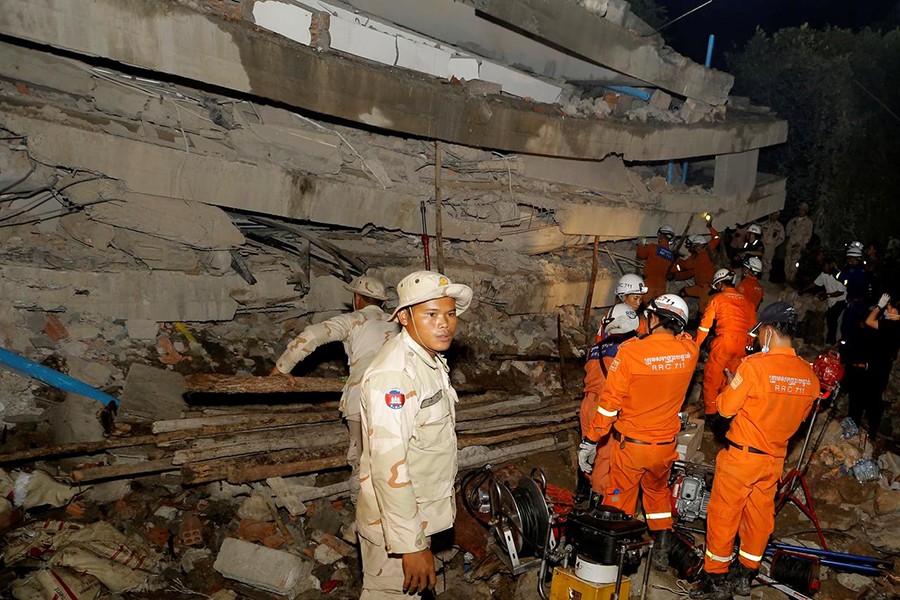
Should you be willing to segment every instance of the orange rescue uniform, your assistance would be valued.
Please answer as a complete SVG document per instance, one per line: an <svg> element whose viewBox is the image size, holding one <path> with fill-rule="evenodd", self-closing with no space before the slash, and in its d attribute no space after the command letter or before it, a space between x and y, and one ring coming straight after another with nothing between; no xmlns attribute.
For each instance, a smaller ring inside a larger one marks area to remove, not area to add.
<svg viewBox="0 0 900 600"><path fill-rule="evenodd" d="M674 278L679 281L693 278L696 284L686 287L681 291L683 296L695 297L699 299L699 307L702 312L708 305L712 283L716 269L707 249L705 249L698 253L678 261L679 270Z"/></svg>
<svg viewBox="0 0 900 600"><path fill-rule="evenodd" d="M644 297L644 301L647 302L661 295L666 293L667 285L666 277L670 267L674 261L674 256L667 242L642 245L637 246L636 255L638 259L644 261L643 276L649 291Z"/></svg>
<svg viewBox="0 0 900 600"><path fill-rule="evenodd" d="M592 421L597 412L600 397L606 384L606 377L601 366L601 360L607 371L613 359L590 355L585 365L584 394L580 409L580 422L582 438L588 437ZM592 489L599 494L604 494L609 482L611 446L610 436L606 435L598 442L596 455L592 471L589 475Z"/></svg>
<svg viewBox="0 0 900 600"><path fill-rule="evenodd" d="M757 277L751 274L746 274L736 288L751 304L757 311L764 297L764 291Z"/></svg>
<svg viewBox="0 0 900 600"><path fill-rule="evenodd" d="M649 529L654 531L670 529L673 524L668 486L668 479L672 463L676 460L675 438L680 428L678 414L698 360L698 347L689 334L675 335L662 331L640 339L632 339L620 344L616 358L610 363L608 377L595 413L585 436L595 442L611 431L612 442L610 480L605 491L605 503L620 508L631 516L635 513L639 488L643 490L643 503Z"/></svg>
<svg viewBox="0 0 900 600"><path fill-rule="evenodd" d="M742 359L746 354L746 346L752 341L748 333L756 324L756 311L744 296L731 287L726 287L720 292L713 295L703 315L698 331L698 345L702 345L714 323L716 327L716 336L711 345L709 357L704 367L703 394L706 415L716 413L716 397L726 384L725 368L734 372Z"/></svg>
<svg viewBox="0 0 900 600"><path fill-rule="evenodd" d="M774 501L779 479L783 471L787 442L807 416L820 389L818 381L809 363L797 356L793 348L772 348L769 352L752 355L742 361L731 383L717 398L718 411L725 417L734 417L727 435L729 445L717 454L713 488L708 508L707 531L707 547L704 569L707 573L723 573L729 570L736 533L740 538L739 560L750 569L758 569L774 525L775 512Z"/></svg>

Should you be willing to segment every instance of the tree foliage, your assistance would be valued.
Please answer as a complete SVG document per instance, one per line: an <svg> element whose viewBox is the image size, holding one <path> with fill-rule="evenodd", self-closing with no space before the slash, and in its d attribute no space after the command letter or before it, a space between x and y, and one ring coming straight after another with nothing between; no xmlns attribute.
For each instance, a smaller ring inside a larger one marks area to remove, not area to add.
<svg viewBox="0 0 900 600"><path fill-rule="evenodd" d="M900 212L897 205L900 192L900 51L900 28L886 33L866 30L856 32L840 29L816 30L805 26L781 30L772 35L758 31L743 50L727 57L736 81L734 94L749 96L754 103L770 107L789 122L788 143L763 152L761 167L787 177L788 211L804 200L810 204L819 234L832 249L852 239L887 241L889 237L900 237Z"/></svg>
<svg viewBox="0 0 900 600"><path fill-rule="evenodd" d="M667 8L653 0L630 0L630 9L632 13L636 15L649 25L655 29L666 23L667 19Z"/></svg>

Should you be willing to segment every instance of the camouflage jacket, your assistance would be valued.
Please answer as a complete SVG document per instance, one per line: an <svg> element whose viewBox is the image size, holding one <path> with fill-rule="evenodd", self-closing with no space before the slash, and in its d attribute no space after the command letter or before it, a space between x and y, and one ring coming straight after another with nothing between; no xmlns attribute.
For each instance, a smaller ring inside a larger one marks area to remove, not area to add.
<svg viewBox="0 0 900 600"><path fill-rule="evenodd" d="M390 315L377 306L369 305L360 310L336 316L321 323L309 326L288 344L287 348L275 364L281 373L289 373L297 363L303 360L320 346L330 342L342 341L348 358L349 376L344 388L340 406L341 413L347 418L357 417L360 411L360 385L363 375L384 344L399 332L399 324L388 320Z"/></svg>
<svg viewBox="0 0 900 600"><path fill-rule="evenodd" d="M374 543L384 543L388 552L400 554L419 551L427 547L426 536L451 528L455 518L454 482L457 472L457 447L455 430L456 394L450 384L447 365L442 356L432 357L403 330L398 336L386 343L364 376L362 387L361 415L364 434L359 473L361 488L357 509L357 522L359 533Z"/></svg>

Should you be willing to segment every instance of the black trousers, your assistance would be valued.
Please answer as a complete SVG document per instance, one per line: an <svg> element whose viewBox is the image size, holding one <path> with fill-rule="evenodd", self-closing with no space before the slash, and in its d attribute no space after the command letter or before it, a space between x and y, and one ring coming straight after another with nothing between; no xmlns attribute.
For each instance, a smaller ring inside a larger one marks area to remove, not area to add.
<svg viewBox="0 0 900 600"><path fill-rule="evenodd" d="M864 415L868 421L868 435L871 440L875 439L879 430L886 405L883 399L883 394L886 388L889 369L886 374L879 368L865 370L852 366L847 373L850 377L848 393L849 401L849 415L857 425L861 425Z"/></svg>
<svg viewBox="0 0 900 600"><path fill-rule="evenodd" d="M836 344L836 337L838 321L846 306L846 301L841 300L827 309L826 316L826 344L831 345Z"/></svg>

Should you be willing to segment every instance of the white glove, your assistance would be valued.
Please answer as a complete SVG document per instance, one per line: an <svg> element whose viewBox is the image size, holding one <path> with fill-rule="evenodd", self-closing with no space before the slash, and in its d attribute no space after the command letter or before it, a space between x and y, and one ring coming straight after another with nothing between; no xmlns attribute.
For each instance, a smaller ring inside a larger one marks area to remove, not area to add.
<svg viewBox="0 0 900 600"><path fill-rule="evenodd" d="M647 241L645 237L640 237L637 244L641 246L646 245L646 241Z"/></svg>
<svg viewBox="0 0 900 600"><path fill-rule="evenodd" d="M597 452L597 444L586 440L583 440L580 445L578 455L579 466L582 471L587 474L591 473L593 469L593 465Z"/></svg>
<svg viewBox="0 0 900 600"><path fill-rule="evenodd" d="M882 309L882 310L886 307L889 302L891 298L888 294L882 294L877 304L878 308Z"/></svg>

